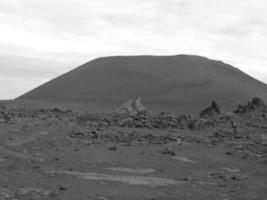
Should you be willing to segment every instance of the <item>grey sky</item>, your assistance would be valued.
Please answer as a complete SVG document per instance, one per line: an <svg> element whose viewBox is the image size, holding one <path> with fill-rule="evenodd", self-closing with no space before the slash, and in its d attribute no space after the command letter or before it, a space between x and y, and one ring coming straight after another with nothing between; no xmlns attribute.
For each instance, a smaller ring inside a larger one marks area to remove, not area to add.
<svg viewBox="0 0 267 200"><path fill-rule="evenodd" d="M267 0L156 0L30 0L0 0L0 99L13 98L89 60L100 56L117 55L150 54L168 55L177 54L197 54L224 61L237 67L262 81L267 82L267 20L266 16Z"/></svg>

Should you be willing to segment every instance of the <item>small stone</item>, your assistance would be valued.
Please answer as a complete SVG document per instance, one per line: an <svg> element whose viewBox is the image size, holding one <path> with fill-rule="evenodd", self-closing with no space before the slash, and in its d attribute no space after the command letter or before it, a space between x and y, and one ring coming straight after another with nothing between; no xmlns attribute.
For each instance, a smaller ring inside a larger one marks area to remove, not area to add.
<svg viewBox="0 0 267 200"><path fill-rule="evenodd" d="M190 177L186 177L182 180L187 181L191 181L193 179Z"/></svg>
<svg viewBox="0 0 267 200"><path fill-rule="evenodd" d="M176 153L168 148L165 149L159 152L161 153L161 154L175 156L176 154Z"/></svg>
<svg viewBox="0 0 267 200"><path fill-rule="evenodd" d="M108 149L111 150L116 151L117 149L117 147L115 146L113 146Z"/></svg>
<svg viewBox="0 0 267 200"><path fill-rule="evenodd" d="M241 179L241 177L236 175L235 175L230 178L234 181L242 180Z"/></svg>
<svg viewBox="0 0 267 200"><path fill-rule="evenodd" d="M60 186L59 189L60 191L64 191L68 189L67 188L63 186Z"/></svg>

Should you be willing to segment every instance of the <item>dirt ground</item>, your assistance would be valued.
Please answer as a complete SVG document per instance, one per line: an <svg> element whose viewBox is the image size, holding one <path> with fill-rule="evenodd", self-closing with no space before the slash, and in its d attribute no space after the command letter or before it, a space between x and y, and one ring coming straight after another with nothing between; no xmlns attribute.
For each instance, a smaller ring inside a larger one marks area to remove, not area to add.
<svg viewBox="0 0 267 200"><path fill-rule="evenodd" d="M101 116L64 110L47 108L30 108L23 106L9 105L6 101L0 107L0 200L36 200L40 199L67 200L175 200L266 200L267 192L267 124L265 113L249 113L243 116L236 114L226 114L206 119L184 117L162 114L156 117L146 116L128 116L123 118L106 115Z"/></svg>

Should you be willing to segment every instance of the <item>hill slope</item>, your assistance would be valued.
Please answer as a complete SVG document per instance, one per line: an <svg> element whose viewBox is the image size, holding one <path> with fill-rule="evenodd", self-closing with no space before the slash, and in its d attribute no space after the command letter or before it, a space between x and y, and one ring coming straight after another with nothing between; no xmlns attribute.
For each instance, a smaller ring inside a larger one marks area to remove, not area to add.
<svg viewBox="0 0 267 200"><path fill-rule="evenodd" d="M179 55L177 56L123 56L99 58L89 62L19 97L19 99L25 99L46 101L59 103L84 105L93 111L98 111L111 110L119 106L124 102L137 96L141 96L146 105L155 111L188 112L197 112L213 100L216 100L229 107L250 99L255 95L267 101L267 86L233 67L224 63L197 56Z"/></svg>

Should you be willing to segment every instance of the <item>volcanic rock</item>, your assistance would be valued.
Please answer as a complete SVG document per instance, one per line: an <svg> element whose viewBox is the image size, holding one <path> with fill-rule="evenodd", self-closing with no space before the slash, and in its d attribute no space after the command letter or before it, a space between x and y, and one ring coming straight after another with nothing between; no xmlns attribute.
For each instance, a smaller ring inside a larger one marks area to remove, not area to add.
<svg viewBox="0 0 267 200"><path fill-rule="evenodd" d="M216 101L212 101L211 105L202 111L201 110L200 117L203 118L213 117L223 113L223 109L221 107Z"/></svg>
<svg viewBox="0 0 267 200"><path fill-rule="evenodd" d="M142 105L141 101L141 97L138 97L133 100L130 100L122 105L118 110L119 113L127 114L132 115L142 114L146 113L146 108Z"/></svg>
<svg viewBox="0 0 267 200"><path fill-rule="evenodd" d="M242 114L254 112L266 112L267 110L266 106L263 100L257 97L256 97L252 99L253 100L249 102L245 105L239 105L237 109L233 112L240 114Z"/></svg>

